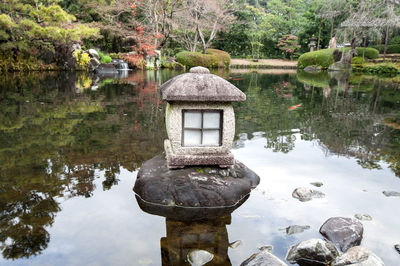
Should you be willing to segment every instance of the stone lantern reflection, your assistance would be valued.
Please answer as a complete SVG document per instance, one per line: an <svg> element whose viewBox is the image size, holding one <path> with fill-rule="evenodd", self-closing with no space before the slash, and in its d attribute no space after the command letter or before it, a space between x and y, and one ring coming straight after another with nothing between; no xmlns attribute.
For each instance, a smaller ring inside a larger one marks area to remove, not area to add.
<svg viewBox="0 0 400 266"><path fill-rule="evenodd" d="M168 137L164 144L167 158L167 163L169 168L181 168L188 165L217 165L221 167L227 167L234 164L234 157L230 151L235 133L235 120L233 108L231 103L235 101L245 101L247 96L232 84L222 78L210 73L208 69L203 67L195 67L190 69L190 72L178 76L168 81L161 86L162 100L167 101L166 116L166 125Z"/></svg>

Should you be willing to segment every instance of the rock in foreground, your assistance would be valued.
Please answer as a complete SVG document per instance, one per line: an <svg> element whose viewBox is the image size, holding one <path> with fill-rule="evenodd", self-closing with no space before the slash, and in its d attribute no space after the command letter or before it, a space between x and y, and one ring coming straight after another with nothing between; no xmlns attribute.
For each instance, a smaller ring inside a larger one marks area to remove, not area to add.
<svg viewBox="0 0 400 266"><path fill-rule="evenodd" d="M334 217L329 219L321 226L320 231L321 234L340 248L340 250L344 252L350 248L356 246L360 244L363 236L363 226L358 220L353 218L339 217Z"/></svg>
<svg viewBox="0 0 400 266"><path fill-rule="evenodd" d="M346 253L345 253L339 257L337 257L332 265L335 266L356 265L359 266L384 266L384 264L380 258L369 250L367 248L359 246L358 246L350 248Z"/></svg>
<svg viewBox="0 0 400 266"><path fill-rule="evenodd" d="M332 261L338 256L338 252L333 244L320 239L311 239L299 243L291 247L286 256L286 260L287 260L291 263L297 263L300 265L326 265Z"/></svg>
<svg viewBox="0 0 400 266"><path fill-rule="evenodd" d="M314 198L321 198L325 197L325 194L319 191L304 187L298 187L300 188L296 188L292 193L292 196L297 199L303 202L308 201L309 201Z"/></svg>
<svg viewBox="0 0 400 266"><path fill-rule="evenodd" d="M241 266L261 266L265 265L272 266L287 266L287 264L282 261L278 258L266 250L262 250L259 252L254 254L243 262L242 261Z"/></svg>
<svg viewBox="0 0 400 266"><path fill-rule="evenodd" d="M160 154L144 163L138 173L136 182L134 188L135 193L144 201L165 206L194 207L229 207L233 206L239 202L249 194L251 190L257 186L259 182L259 177L252 171L240 162L236 161L232 167L223 169L216 167L186 167L182 169L172 170L168 169L164 153Z"/></svg>

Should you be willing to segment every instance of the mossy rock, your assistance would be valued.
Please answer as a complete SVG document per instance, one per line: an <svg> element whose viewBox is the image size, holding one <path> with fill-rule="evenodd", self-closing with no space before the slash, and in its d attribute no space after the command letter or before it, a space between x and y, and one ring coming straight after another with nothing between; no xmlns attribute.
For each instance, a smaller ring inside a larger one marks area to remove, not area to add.
<svg viewBox="0 0 400 266"><path fill-rule="evenodd" d="M229 68L230 62L230 55L223 51L215 49L207 49L205 54L198 52L190 52L186 51L178 53L176 56L176 61L189 68L197 66L202 66L208 68Z"/></svg>

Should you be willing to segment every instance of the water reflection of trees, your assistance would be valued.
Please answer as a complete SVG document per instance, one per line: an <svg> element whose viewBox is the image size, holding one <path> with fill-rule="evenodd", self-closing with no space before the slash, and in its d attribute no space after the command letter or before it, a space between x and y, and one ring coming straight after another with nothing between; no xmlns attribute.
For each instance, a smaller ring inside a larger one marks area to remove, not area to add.
<svg viewBox="0 0 400 266"><path fill-rule="evenodd" d="M47 229L54 221L55 216L60 209L57 199L79 196L90 197L95 191L95 181L100 172L104 172L102 183L104 191L118 183L118 175L122 167L130 171L137 169L143 162L161 151L165 134L163 124L164 116L158 93L158 86L163 76L145 77L146 71L128 76L125 80L110 80L93 90L77 89L77 82L83 78L73 73L59 73L5 76L0 85L0 239L3 256L12 259L36 255L46 248L50 239Z"/></svg>
<svg viewBox="0 0 400 266"><path fill-rule="evenodd" d="M298 79L294 76L283 76L259 75L255 73L243 75L242 88L245 87L248 98L246 102L237 105L237 132L246 132L263 131L267 141L266 148L281 152L288 152L294 148L296 137L300 136L303 140L309 140L318 143L327 154L336 154L358 158L358 162L362 167L371 169L375 168L379 169L381 160L388 162L396 175L400 177L400 133L395 124L384 121L399 121L400 113L398 105L400 101L400 93L389 83L383 80L357 76L330 76L325 72L318 74L299 73ZM291 85L283 86L287 93L283 94L276 91L288 80ZM290 110L291 106L297 107L301 103L301 107Z"/></svg>

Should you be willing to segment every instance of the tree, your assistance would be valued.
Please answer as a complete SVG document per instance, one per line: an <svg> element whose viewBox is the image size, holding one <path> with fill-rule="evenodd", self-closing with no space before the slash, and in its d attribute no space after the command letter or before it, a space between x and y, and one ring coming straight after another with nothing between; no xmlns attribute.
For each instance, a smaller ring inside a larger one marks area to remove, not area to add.
<svg viewBox="0 0 400 266"><path fill-rule="evenodd" d="M202 52L205 53L207 48L210 46L215 37L217 32L225 29L228 24L235 18L232 15L233 9L232 0L215 0L217 1L209 0L188 0L183 3L183 7L177 13L176 19L173 24L176 31L175 37L181 41L185 47L190 47L190 51L195 51L198 42L200 42L202 46Z"/></svg>

